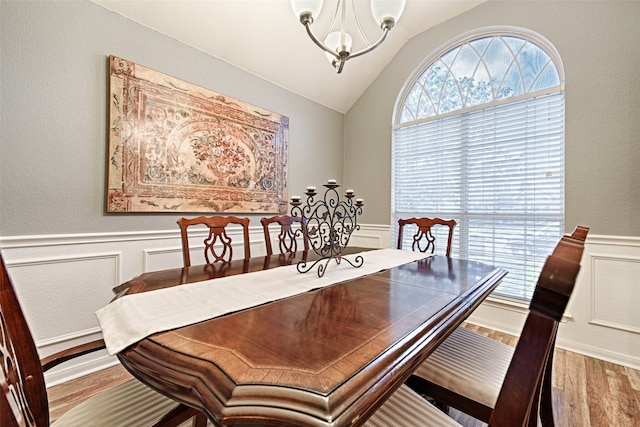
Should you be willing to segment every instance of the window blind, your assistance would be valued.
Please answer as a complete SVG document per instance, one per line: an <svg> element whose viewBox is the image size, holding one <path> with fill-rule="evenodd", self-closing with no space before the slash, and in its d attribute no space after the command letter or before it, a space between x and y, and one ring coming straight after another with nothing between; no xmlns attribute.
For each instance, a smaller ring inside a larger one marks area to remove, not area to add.
<svg viewBox="0 0 640 427"><path fill-rule="evenodd" d="M480 261L505 268L510 272L493 294L519 299L530 299L542 265L564 232L564 92L550 94L462 113L457 115L396 128L393 133L392 168L392 207L393 243L397 238L397 219L414 217L439 217L457 220L451 256ZM405 232L404 239L411 239L411 233ZM446 242L446 235L435 235Z"/></svg>

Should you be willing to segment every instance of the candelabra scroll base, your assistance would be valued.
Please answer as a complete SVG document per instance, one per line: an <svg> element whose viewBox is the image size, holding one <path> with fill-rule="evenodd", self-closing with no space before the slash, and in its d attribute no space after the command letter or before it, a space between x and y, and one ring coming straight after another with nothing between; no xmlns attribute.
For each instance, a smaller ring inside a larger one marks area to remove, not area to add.
<svg viewBox="0 0 640 427"><path fill-rule="evenodd" d="M357 255L352 262L349 258L345 258L339 254L327 256L317 260L313 262L301 261L297 264L297 268L298 272L302 273L306 273L313 269L318 264L318 277L323 277L328 265L331 260L335 260L336 264L339 265L343 259L354 268L360 268L364 263L364 259L361 255Z"/></svg>
<svg viewBox="0 0 640 427"><path fill-rule="evenodd" d="M304 204L299 196L292 196L291 201L291 215L300 217L304 219L302 228L296 231L296 238L301 236L309 243L309 247L321 258L313 262L301 261L297 264L297 270L301 273L305 273L317 267L318 276L322 278L330 262L333 258L339 265L343 259L342 252L347 246L352 233L361 227L357 222L357 216L362 214L364 203L363 199L355 199L355 194L353 190L347 190L342 201L337 190L340 186L335 180L329 180L324 186L326 190L322 199L316 200L317 193L315 187L307 187L306 195L307 199ZM358 255L352 260L345 258L346 262L355 268L361 267L364 262L363 256Z"/></svg>

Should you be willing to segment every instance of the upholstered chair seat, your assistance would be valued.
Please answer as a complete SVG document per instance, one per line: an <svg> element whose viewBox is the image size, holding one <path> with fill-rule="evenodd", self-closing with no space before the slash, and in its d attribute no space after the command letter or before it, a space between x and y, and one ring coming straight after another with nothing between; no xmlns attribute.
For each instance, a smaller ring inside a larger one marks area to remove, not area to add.
<svg viewBox="0 0 640 427"><path fill-rule="evenodd" d="M381 406L365 424L366 427L388 427L392 426L413 427L461 427L461 425L431 404L418 394L405 385L403 385Z"/></svg>
<svg viewBox="0 0 640 427"><path fill-rule="evenodd" d="M513 347L463 327L455 330L428 358L415 372L417 376L462 396L467 397L490 408L494 408L502 385L514 352Z"/></svg>
<svg viewBox="0 0 640 427"><path fill-rule="evenodd" d="M176 402L163 396L136 380L130 380L90 398L63 414L51 427L87 427L87 420L100 420L101 425L110 426L147 427L152 425L159 420L175 406ZM392 426L415 427L422 426L444 427L449 426L460 427L460 425L405 385L403 385L378 409L365 425L369 427L387 427ZM192 421L188 420L179 427L192 426ZM207 426L212 427L212 423L208 421Z"/></svg>
<svg viewBox="0 0 640 427"><path fill-rule="evenodd" d="M87 427L88 420L94 420L104 426L148 427L155 424L164 416L177 406L177 402L160 394L136 379L132 379L98 394L84 401L66 412L53 423L50 427ZM180 426L192 426L192 421L188 420Z"/></svg>

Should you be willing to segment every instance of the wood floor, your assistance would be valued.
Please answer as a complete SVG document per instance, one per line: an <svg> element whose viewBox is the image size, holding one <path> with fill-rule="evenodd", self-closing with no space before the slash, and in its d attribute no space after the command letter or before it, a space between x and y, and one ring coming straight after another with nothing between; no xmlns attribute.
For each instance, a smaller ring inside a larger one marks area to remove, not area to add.
<svg viewBox="0 0 640 427"><path fill-rule="evenodd" d="M640 427L640 371L635 370L563 350L557 349L555 353L553 387L556 425L562 427ZM48 389L52 422L63 413L83 400L105 389L116 385L132 377L120 366L116 366ZM465 325L476 331L514 346L517 341L515 337L472 325ZM487 425L458 412L452 411L451 415L466 427L486 426Z"/></svg>

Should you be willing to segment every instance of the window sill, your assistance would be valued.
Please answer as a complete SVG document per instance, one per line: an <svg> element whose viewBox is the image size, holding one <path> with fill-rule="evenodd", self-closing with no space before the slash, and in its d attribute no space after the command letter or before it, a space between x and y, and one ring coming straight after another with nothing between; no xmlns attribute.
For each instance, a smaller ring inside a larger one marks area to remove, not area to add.
<svg viewBox="0 0 640 427"><path fill-rule="evenodd" d="M496 296L490 295L485 300L484 304L491 306L516 312L526 314L528 311L529 306L529 302L527 301L504 297L500 296Z"/></svg>
<svg viewBox="0 0 640 427"><path fill-rule="evenodd" d="M504 297L492 296L491 295L482 303L488 306L523 314L527 314L529 306L529 302L527 301L512 299ZM567 309L562 317L562 322L567 322L573 320L573 316Z"/></svg>

